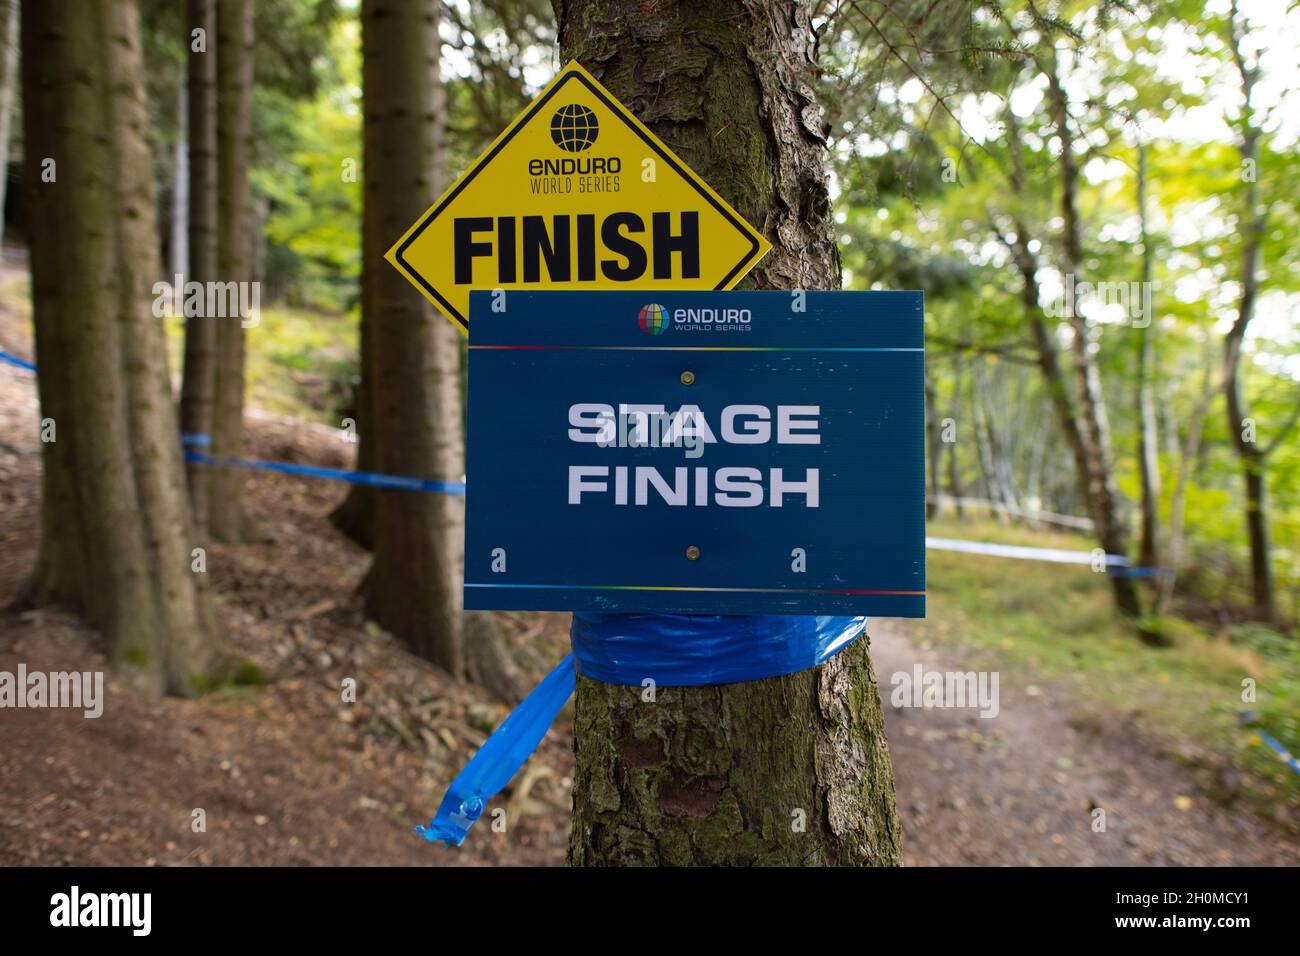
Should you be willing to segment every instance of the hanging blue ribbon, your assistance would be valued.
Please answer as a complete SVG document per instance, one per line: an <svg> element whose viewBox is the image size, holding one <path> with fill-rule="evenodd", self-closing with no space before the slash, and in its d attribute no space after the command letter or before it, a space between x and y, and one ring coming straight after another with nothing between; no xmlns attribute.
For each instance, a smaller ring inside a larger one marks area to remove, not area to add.
<svg viewBox="0 0 1300 956"><path fill-rule="evenodd" d="M574 658L570 653L520 704L493 733L453 781L428 827L416 826L413 831L430 841L443 840L448 847L461 844L476 820L481 816L487 801L504 787L538 746L575 688Z"/></svg>

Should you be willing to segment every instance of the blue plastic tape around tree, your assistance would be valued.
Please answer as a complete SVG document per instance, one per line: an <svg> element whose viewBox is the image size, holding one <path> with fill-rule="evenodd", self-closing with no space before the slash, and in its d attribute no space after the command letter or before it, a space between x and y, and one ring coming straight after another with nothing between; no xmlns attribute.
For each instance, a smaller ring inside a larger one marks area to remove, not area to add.
<svg viewBox="0 0 1300 956"><path fill-rule="evenodd" d="M696 686L767 679L819 665L864 633L866 617L761 615L740 617L632 614L574 614L571 632L573 652L529 694L482 746L451 784L430 824L414 829L427 840L460 846L489 801L508 783L540 743L575 688L575 672L605 683L641 686L649 679L657 686Z"/></svg>

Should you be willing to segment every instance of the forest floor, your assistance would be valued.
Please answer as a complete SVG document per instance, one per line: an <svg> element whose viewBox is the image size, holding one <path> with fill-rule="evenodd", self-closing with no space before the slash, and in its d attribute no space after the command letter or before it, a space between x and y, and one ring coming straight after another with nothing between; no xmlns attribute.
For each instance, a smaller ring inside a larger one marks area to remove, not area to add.
<svg viewBox="0 0 1300 956"><path fill-rule="evenodd" d="M449 851L413 837L411 826L427 821L452 777L510 708L479 687L453 682L367 622L355 594L368 559L326 520L344 488L336 483L249 471L244 491L257 540L237 547L210 546L207 568L219 618L231 650L246 662L240 681L195 700L148 700L107 675L104 716L85 720L78 711L0 710L0 864L232 865L243 864L557 865L563 861L571 796L571 720L563 713L528 766L493 805L507 808L505 832L493 832L487 815L461 849ZM1300 864L1292 793L1241 781L1244 772L1223 748L1169 731L1054 671L1018 661L1005 640L992 648L950 635L932 619L960 621L960 609L938 596L927 624L873 621L872 644L895 764L907 864ZM10 366L0 366L0 607L6 607L31 569L39 536L40 453L35 378ZM0 671L103 670L94 635L65 609L0 610ZM987 721L971 710L893 707L889 701L894 673L990 667L1001 669L1000 715ZM332 429L258 413L248 425L249 457L346 467L352 453ZM567 650L567 615L508 615L526 670L538 678ZM0 348L31 358L29 324L0 296ZM339 687L347 676L358 682L357 703L343 703ZM1098 807L1107 813L1104 833L1092 828ZM207 829L194 832L195 810L202 810Z"/></svg>

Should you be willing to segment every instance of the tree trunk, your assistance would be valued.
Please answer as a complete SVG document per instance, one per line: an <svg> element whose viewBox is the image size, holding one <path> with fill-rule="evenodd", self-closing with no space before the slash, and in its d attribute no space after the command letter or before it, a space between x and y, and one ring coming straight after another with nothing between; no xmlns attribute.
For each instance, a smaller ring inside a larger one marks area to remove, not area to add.
<svg viewBox="0 0 1300 956"><path fill-rule="evenodd" d="M948 478L949 494L954 498L954 514L959 520L965 516L962 501L964 490L962 483L957 443L954 439L949 450L948 467ZM961 406L962 398L964 357L959 350L954 356L952 412L950 416L957 428L961 429Z"/></svg>
<svg viewBox="0 0 1300 956"><path fill-rule="evenodd" d="M464 473L463 420L458 375L461 335L399 272L383 263L383 254L436 197L443 173L434 169L444 125L434 94L438 40L436 3L404 0L367 0L362 5L364 116L364 159L363 260L371 265L363 291L367 357L365 393L369 400L367 435L374 468L384 473L455 481ZM464 673L462 602L463 497L377 489L373 491L373 563L364 585L368 613L420 655L458 676Z"/></svg>
<svg viewBox="0 0 1300 956"><path fill-rule="evenodd" d="M215 0L189 0L186 32L187 62L188 212L188 281L204 283L217 279L217 150L216 33ZM185 324L184 368L180 404L181 430L186 433L210 436L213 431L215 318L202 313L187 317ZM210 466L191 462L186 471L196 532L205 538L209 527L208 515Z"/></svg>
<svg viewBox="0 0 1300 956"><path fill-rule="evenodd" d="M383 259L373 263L363 258L361 266L361 296L363 305L360 321L359 361L360 381L354 393L355 403L353 415L357 445L355 467L363 471L374 471L371 437L370 389L368 369L370 364L369 326L365 304L371 271L377 268L391 268ZM374 490L365 485L352 485L343 499L330 515L331 522L347 537L367 550L373 549Z"/></svg>
<svg viewBox="0 0 1300 956"><path fill-rule="evenodd" d="M251 160L251 92L253 61L253 0L222 0L216 4L217 58L217 279L224 283L251 282L251 253L249 171ZM242 456L245 334L240 315L207 316L214 329L214 400L212 432L212 455L236 458ZM217 541L237 542L243 538L242 470L232 467L213 467L209 479L209 531Z"/></svg>
<svg viewBox="0 0 1300 956"><path fill-rule="evenodd" d="M1085 317L1074 308L1070 319L1074 340L1077 399L1071 400L1053 328L1048 326L1040 299L1037 275L1038 265L1027 223L1021 216L1014 216L1014 236L1005 236L997 223L993 224L1022 278L1021 302L1033 336L1038 364L1060 426L1072 453L1077 487L1093 521L1099 545L1109 554L1127 555L1127 535L1120 519L1110 451L1109 430L1096 362L1090 351L1089 328ZM1078 173L1066 94L1056 73L1055 60L1046 65L1036 60L1048 81L1048 91L1061 144L1061 274L1077 274L1082 257L1081 229L1076 206ZM1027 187L1021 128L1014 112L1008 107L1003 114L1009 134L1012 164L1008 182L1014 195L1022 195ZM1134 618L1141 616L1138 595L1131 579L1113 574L1109 577L1116 605L1122 613ZM1160 636L1143 627L1138 633L1145 642L1160 643Z"/></svg>
<svg viewBox="0 0 1300 956"><path fill-rule="evenodd" d="M7 193L14 97L17 84L17 68L20 56L19 39L19 0L0 0L0 251L3 247L4 217Z"/></svg>
<svg viewBox="0 0 1300 956"><path fill-rule="evenodd" d="M1137 404L1139 431L1138 461L1141 492L1141 529L1138 561L1141 567L1159 567L1162 554L1159 515L1160 483L1157 424L1154 407L1153 371L1154 361L1154 315L1147 314L1145 326L1139 329L1137 372ZM1144 145L1138 144L1137 199L1142 250L1142 280L1145 288L1151 288L1154 257L1148 227L1146 195L1147 183L1146 150Z"/></svg>
<svg viewBox="0 0 1300 956"><path fill-rule="evenodd" d="M1119 492L1115 481L1110 429L1099 369L1092 346L1090 324L1077 301L1070 311L1069 322L1072 328L1077 411L1086 478L1085 492L1100 544L1108 554L1127 556L1128 536L1120 514ZM1083 266L1082 229L1077 207L1079 170L1074 150L1074 133L1070 123L1067 93L1058 76L1054 55L1045 71L1056 130L1060 143L1061 274L1081 279ZM1133 579L1113 574L1110 578L1116 604L1123 613L1136 618L1142 613Z"/></svg>
<svg viewBox="0 0 1300 956"><path fill-rule="evenodd" d="M987 376L987 358L982 356L972 366L972 411L977 453L990 513L1000 525L1007 523L1012 503L1002 482L1002 472L997 459L996 440L992 418L992 412L988 398L990 387Z"/></svg>
<svg viewBox="0 0 1300 956"><path fill-rule="evenodd" d="M936 408L936 386L928 364L926 365L924 383L927 445L927 462L929 498L926 511L928 520L935 518L939 511L939 497L941 493L941 477L942 471L940 455L942 449L940 429Z"/></svg>
<svg viewBox="0 0 1300 956"><path fill-rule="evenodd" d="M1253 89L1258 78L1258 66L1247 66L1243 49L1243 30L1234 1L1229 22L1229 46L1240 77L1243 100L1242 137L1238 147L1244 168L1249 168L1239 222L1241 234L1241 288L1236 319L1225 337L1225 388L1228 429L1239 459L1246 495L1246 523L1250 547L1251 575L1254 616L1268 622L1275 618L1274 581L1270 555L1271 549L1266 497L1265 455L1253 435L1247 435L1248 414L1240 374L1240 355L1247 328L1253 317L1259 286L1260 250L1268 213L1260 207L1257 171L1261 130L1255 123L1251 101Z"/></svg>
<svg viewBox="0 0 1300 956"><path fill-rule="evenodd" d="M188 148L188 106L187 77L183 71L178 84L177 107L177 138L174 151L173 182L170 224L169 255L169 272L171 277L185 274L189 271L188 234L188 195L189 189Z"/></svg>
<svg viewBox="0 0 1300 956"><path fill-rule="evenodd" d="M575 808L568 855L574 865L637 864L899 864L900 842L892 770L878 694L865 636L817 668L761 681L718 686L661 688L654 704L641 703L642 689L577 679L575 714ZM562 56L579 60L745 217L762 228L775 248L751 275L750 285L770 289L838 289L840 272L824 166L825 139L815 95L816 55L809 0L700 0L646 5L635 0L556 0Z"/></svg>
<svg viewBox="0 0 1300 956"><path fill-rule="evenodd" d="M55 440L43 444L42 550L25 596L26 602L68 601L78 606L101 632L110 658L147 691L192 694L203 688L218 658L208 601L190 564L191 533L162 322L150 313L159 269L152 163L148 144L138 12L132 0L47 0L22 5L27 202L41 415L55 421Z"/></svg>
<svg viewBox="0 0 1300 956"><path fill-rule="evenodd" d="M1153 614L1156 618L1166 616L1172 604L1177 576L1181 572L1184 543L1185 511L1186 494L1193 468L1201 450L1203 425L1211 403L1223 387L1223 383L1212 385L1211 358L1207 354L1200 398L1188 420L1180 451L1178 468L1171 497L1169 530L1165 560L1165 573L1159 579L1156 602Z"/></svg>

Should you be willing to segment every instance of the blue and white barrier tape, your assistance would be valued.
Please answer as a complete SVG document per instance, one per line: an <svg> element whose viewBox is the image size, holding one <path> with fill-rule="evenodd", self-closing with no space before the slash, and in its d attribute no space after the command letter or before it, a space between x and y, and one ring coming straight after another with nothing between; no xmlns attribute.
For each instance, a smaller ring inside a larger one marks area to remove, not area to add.
<svg viewBox="0 0 1300 956"><path fill-rule="evenodd" d="M300 476L321 478L375 487L432 493L441 493L464 496L465 483L390 475L366 471L352 471L322 467L213 456L190 450L195 447L207 447L211 445L211 437L205 434L181 432L181 442L185 449L185 460L202 464L250 468ZM37 366L0 349L0 360L35 374Z"/></svg>
<svg viewBox="0 0 1300 956"><path fill-rule="evenodd" d="M1298 774L1300 774L1300 761L1285 748L1278 740L1262 729L1256 727L1256 732L1269 747L1275 751L1279 758Z"/></svg>
<svg viewBox="0 0 1300 956"><path fill-rule="evenodd" d="M1237 714L1238 719L1241 724L1251 729L1269 748L1273 750L1280 760L1296 773L1300 775L1300 761L1292 754L1274 737L1265 730L1256 725L1258 718L1256 712L1252 710L1244 710Z"/></svg>
<svg viewBox="0 0 1300 956"><path fill-rule="evenodd" d="M1010 558L1066 563L1091 565L1098 557L1095 552L1032 547L926 536L926 547L930 550L941 550ZM1114 554L1105 554L1104 558L1108 574L1125 577L1152 577L1170 573L1165 568L1134 567L1126 556Z"/></svg>

